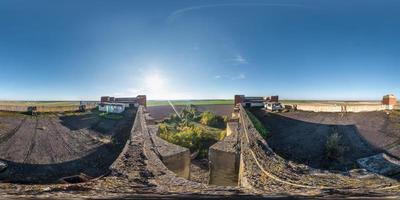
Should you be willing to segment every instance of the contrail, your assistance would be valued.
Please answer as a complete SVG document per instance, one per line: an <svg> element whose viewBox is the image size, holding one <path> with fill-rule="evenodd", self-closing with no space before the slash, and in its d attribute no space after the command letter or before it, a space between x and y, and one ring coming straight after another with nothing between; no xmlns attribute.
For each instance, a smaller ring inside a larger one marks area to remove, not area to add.
<svg viewBox="0 0 400 200"><path fill-rule="evenodd" d="M181 117L180 115L170 100L167 100L169 104L170 104L174 111L177 115L180 119Z"/></svg>
<svg viewBox="0 0 400 200"><path fill-rule="evenodd" d="M204 5L189 7L177 10L171 13L167 18L167 23L170 23L174 21L177 17L181 16L185 13L193 11L198 10L209 8L222 7L247 7L247 6L251 7L255 6L270 7L289 7L308 8L313 8L302 5L294 4L277 4L249 3L230 3L228 4L214 4Z"/></svg>

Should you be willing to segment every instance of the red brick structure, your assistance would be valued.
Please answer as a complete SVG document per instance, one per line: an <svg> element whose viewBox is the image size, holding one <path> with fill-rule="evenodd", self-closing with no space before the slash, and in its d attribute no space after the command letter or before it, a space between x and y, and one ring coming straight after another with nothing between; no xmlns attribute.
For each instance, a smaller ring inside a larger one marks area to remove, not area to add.
<svg viewBox="0 0 400 200"><path fill-rule="evenodd" d="M245 99L245 96L243 95L235 95L234 98L234 106L235 106L241 103L244 103Z"/></svg>
<svg viewBox="0 0 400 200"><path fill-rule="evenodd" d="M106 102L110 102L110 97L108 96L103 96L101 97L101 101L102 103Z"/></svg>
<svg viewBox="0 0 400 200"><path fill-rule="evenodd" d="M128 104L132 106L134 106L141 105L146 107L146 102L147 100L146 95L139 95L136 97L121 97L117 98L108 96L102 96L101 99L101 103L123 103Z"/></svg>
<svg viewBox="0 0 400 200"><path fill-rule="evenodd" d="M265 101L270 102L279 102L279 96L277 95L275 96L270 96L264 97Z"/></svg>
<svg viewBox="0 0 400 200"><path fill-rule="evenodd" d="M147 100L146 95L138 95L137 98L137 102L138 104L143 106L146 107L147 107L147 103L146 105Z"/></svg>
<svg viewBox="0 0 400 200"><path fill-rule="evenodd" d="M396 105L397 101L395 96L391 94L387 95L386 95L383 97L382 104L392 106Z"/></svg>

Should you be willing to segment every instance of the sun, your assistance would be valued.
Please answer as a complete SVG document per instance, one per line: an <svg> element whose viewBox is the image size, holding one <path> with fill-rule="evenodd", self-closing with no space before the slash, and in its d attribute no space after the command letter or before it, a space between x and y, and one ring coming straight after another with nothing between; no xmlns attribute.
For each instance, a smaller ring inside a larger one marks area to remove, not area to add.
<svg viewBox="0 0 400 200"><path fill-rule="evenodd" d="M145 78L145 83L146 87L154 92L159 92L164 89L165 81L165 80L160 74L156 73L152 74L151 74L146 77Z"/></svg>

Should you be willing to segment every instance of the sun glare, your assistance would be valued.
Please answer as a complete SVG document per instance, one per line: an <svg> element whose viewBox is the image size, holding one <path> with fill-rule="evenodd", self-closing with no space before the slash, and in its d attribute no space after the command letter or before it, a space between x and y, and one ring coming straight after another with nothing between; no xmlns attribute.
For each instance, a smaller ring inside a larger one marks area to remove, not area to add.
<svg viewBox="0 0 400 200"><path fill-rule="evenodd" d="M148 88L154 92L159 92L164 88L165 80L158 74L151 74L145 78L145 83L147 88Z"/></svg>

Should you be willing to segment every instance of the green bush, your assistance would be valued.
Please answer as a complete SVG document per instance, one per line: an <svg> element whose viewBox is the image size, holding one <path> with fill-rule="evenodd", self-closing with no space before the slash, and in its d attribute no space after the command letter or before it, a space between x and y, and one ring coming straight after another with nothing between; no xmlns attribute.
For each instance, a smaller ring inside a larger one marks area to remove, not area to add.
<svg viewBox="0 0 400 200"><path fill-rule="evenodd" d="M204 125L222 129L226 128L227 117L225 115L224 117L216 115L212 112L208 111L206 111L201 114L201 116L200 123Z"/></svg>
<svg viewBox="0 0 400 200"><path fill-rule="evenodd" d="M264 139L266 139L268 135L268 131L262 124L250 111L246 110L247 113L252 123L256 129Z"/></svg>
<svg viewBox="0 0 400 200"><path fill-rule="evenodd" d="M207 131L203 128L199 126L186 126L180 127L176 130L170 128L167 124L164 123L159 125L159 136L163 139L171 143L188 148L192 152L199 151L199 157L203 158L207 156L208 150L209 147L219 140L221 136L220 134L215 134L211 132Z"/></svg>
<svg viewBox="0 0 400 200"><path fill-rule="evenodd" d="M120 114L110 113L103 112L98 115L101 117L107 119L115 120L119 120L123 118L123 115Z"/></svg>
<svg viewBox="0 0 400 200"><path fill-rule="evenodd" d="M227 135L227 131L226 130L222 130L224 131L221 131L219 136L219 140L223 140L226 136Z"/></svg>
<svg viewBox="0 0 400 200"><path fill-rule="evenodd" d="M344 149L342 145L340 143L341 137L338 133L334 133L328 137L326 144L326 154L327 158L333 160L337 159L341 157L344 151Z"/></svg>
<svg viewBox="0 0 400 200"><path fill-rule="evenodd" d="M189 105L181 111L180 115L182 119L183 120L187 120L185 121L191 122L195 121L195 122L199 121L200 116L200 112L197 109L197 107L191 104Z"/></svg>
<svg viewBox="0 0 400 200"><path fill-rule="evenodd" d="M170 118L163 121L163 123L159 124L159 136L163 139L171 143L185 147L189 149L192 153L198 151L199 155L198 157L202 158L207 157L209 147L226 136L226 131L222 131L221 129L226 127L227 117L218 116L213 113L208 111L201 114L194 105L188 105L180 114L181 118L174 114L170 115Z"/></svg>

